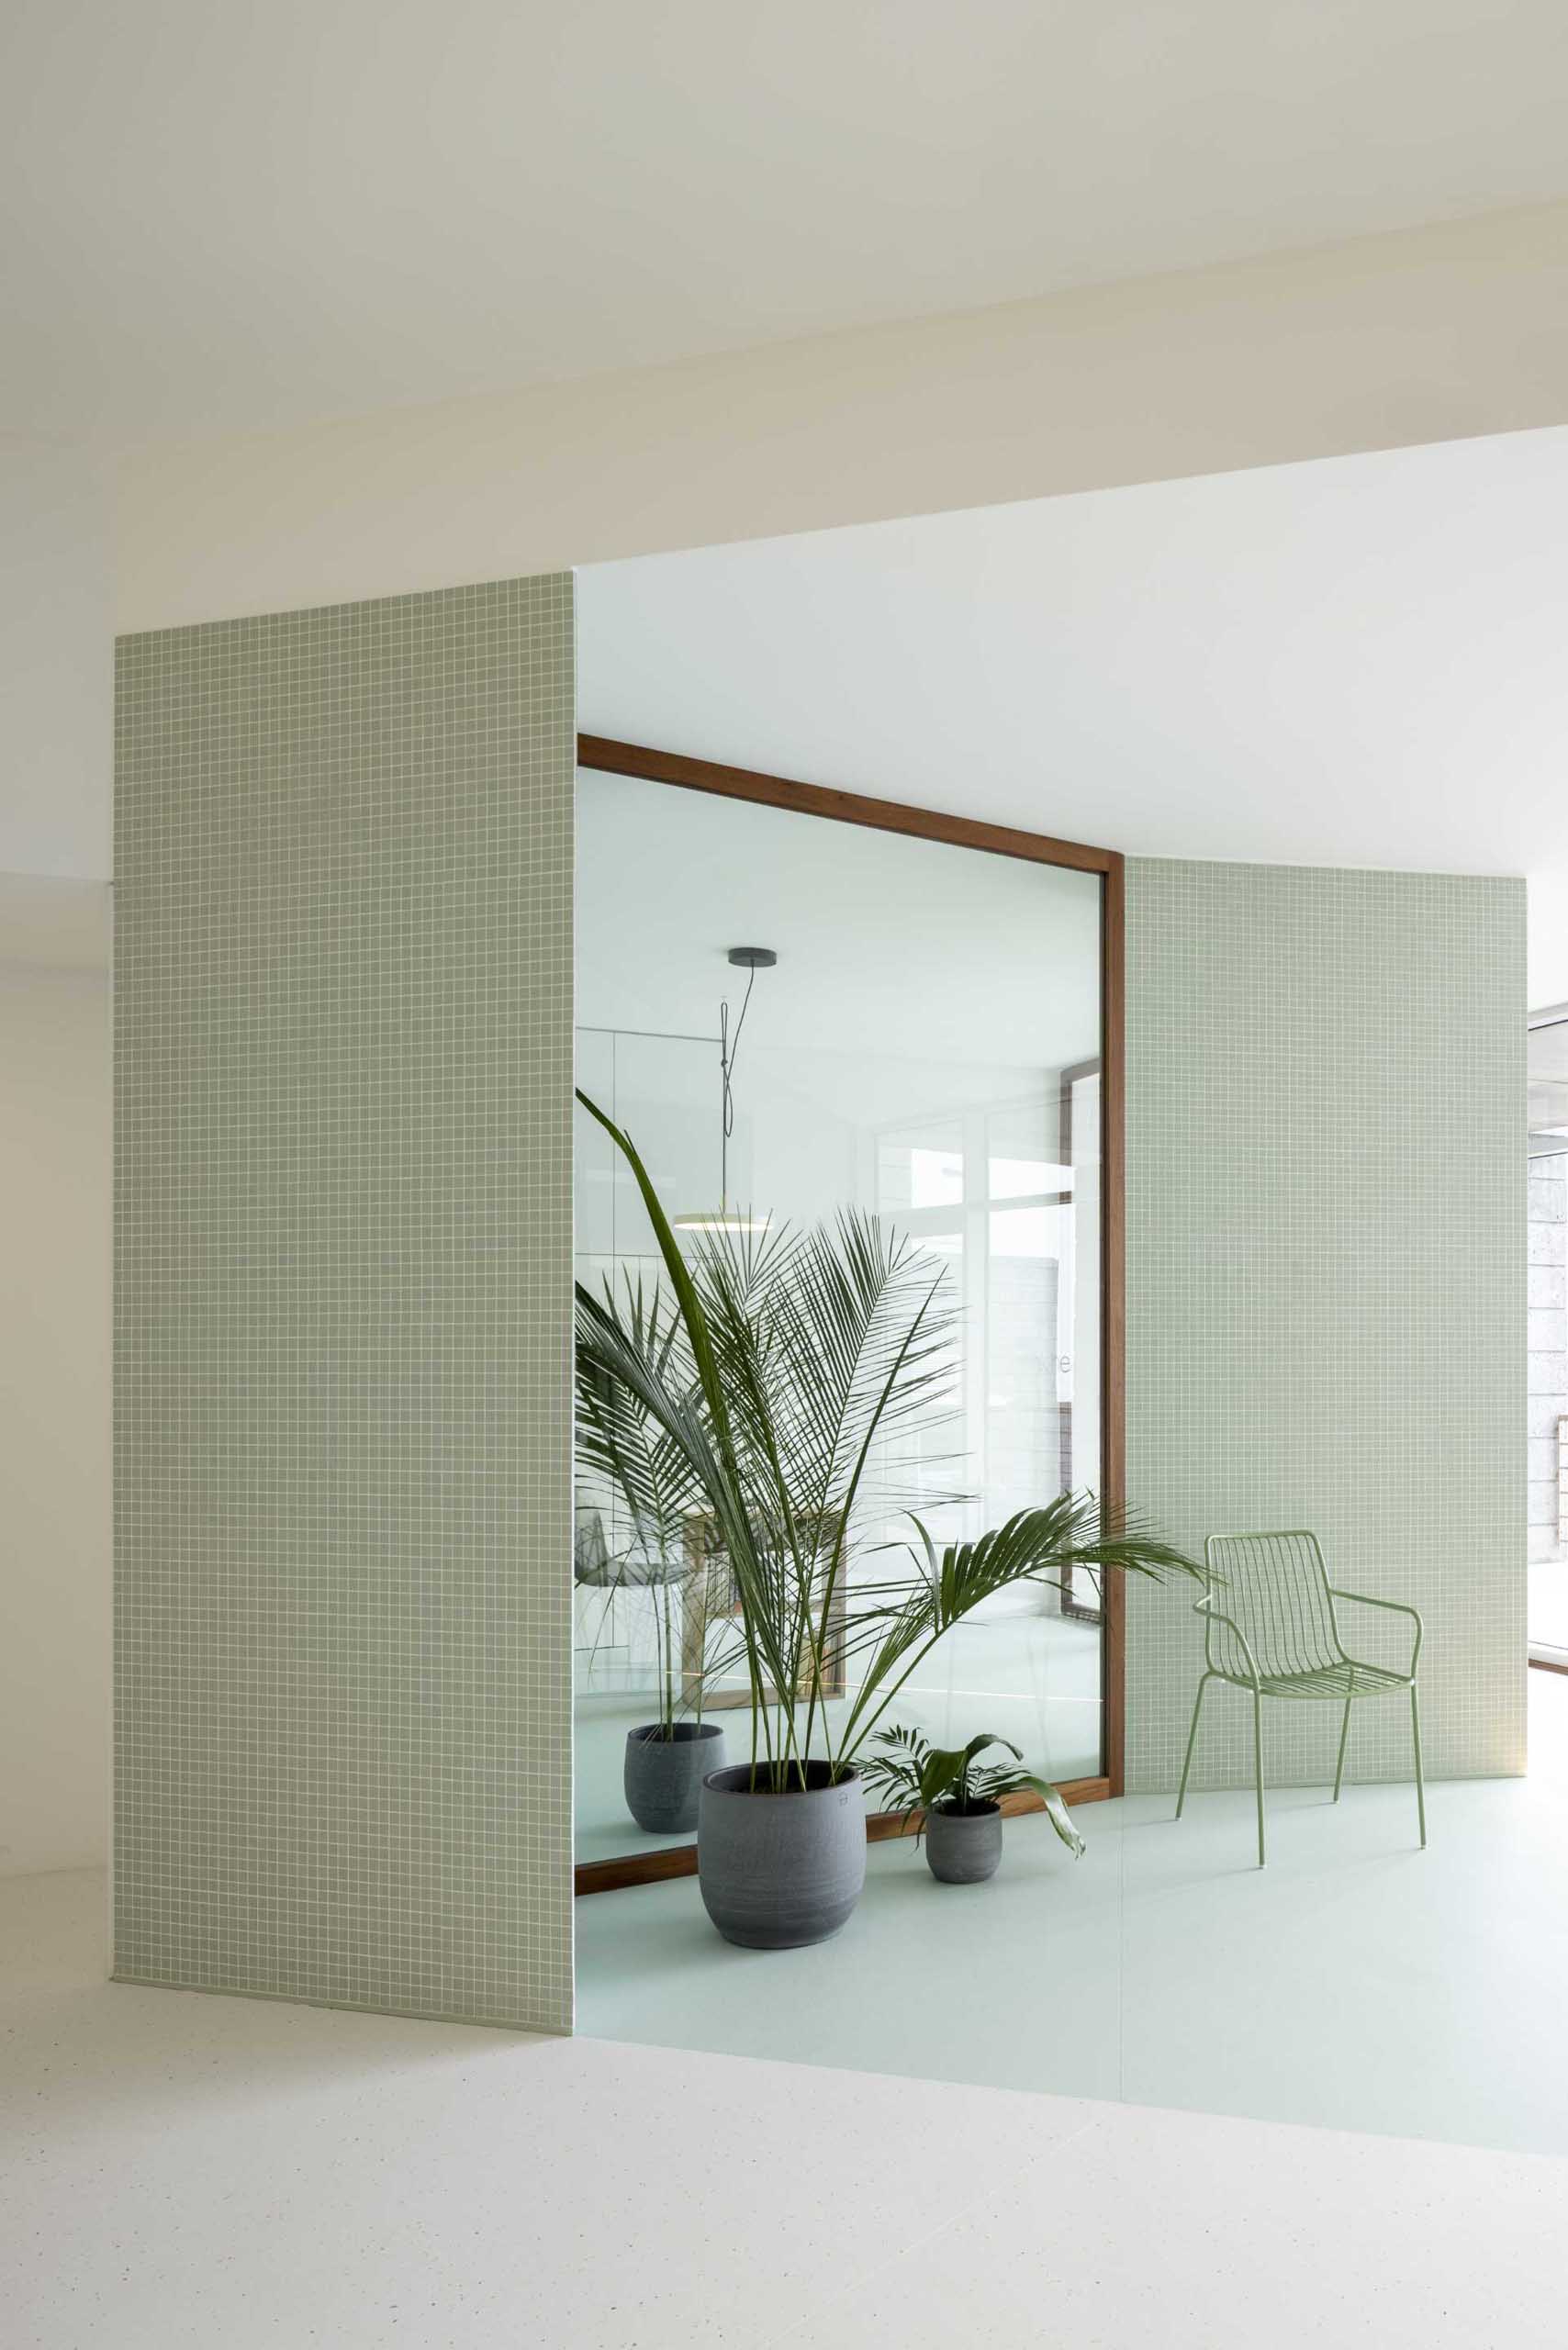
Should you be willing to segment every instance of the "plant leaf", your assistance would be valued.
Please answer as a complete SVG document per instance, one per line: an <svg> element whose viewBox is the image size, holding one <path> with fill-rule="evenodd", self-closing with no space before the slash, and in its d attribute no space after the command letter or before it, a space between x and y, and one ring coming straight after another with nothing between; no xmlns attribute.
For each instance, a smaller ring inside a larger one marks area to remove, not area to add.
<svg viewBox="0 0 1568 2350"><path fill-rule="evenodd" d="M1082 1858L1086 1849L1085 1841L1071 1819L1070 1814L1058 1788L1040 1778L1028 1774L1027 1782L1032 1790L1041 1796L1047 1814L1057 1834L1076 1858Z"/></svg>

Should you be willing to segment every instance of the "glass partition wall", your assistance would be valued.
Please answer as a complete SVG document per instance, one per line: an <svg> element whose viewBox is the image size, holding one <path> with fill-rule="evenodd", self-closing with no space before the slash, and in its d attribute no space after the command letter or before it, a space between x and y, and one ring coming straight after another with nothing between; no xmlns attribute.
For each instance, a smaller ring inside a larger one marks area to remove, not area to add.
<svg viewBox="0 0 1568 2350"><path fill-rule="evenodd" d="M1106 868L1047 862L1047 843L998 851L644 776L578 768L577 1084L632 1136L678 1229L697 1234L716 1207L773 1237L861 1210L908 1239L953 1319L952 1371L932 1423L880 1444L872 1467L890 1497L841 1598L852 1619L860 1586L886 1591L909 1566L912 1505L937 1543L973 1536L1065 1491L1106 1486L1103 1124ZM678 1707L723 1726L730 1761L750 1751L752 1691L735 1648L733 1588L696 1512L661 1561L636 1548L616 1491L580 1473L574 1554L577 1702L577 1844L582 1888L670 1872L692 1839L637 1828L622 1786L627 1733L653 1718L661 1671L668 1670ZM947 1746L992 1730L1020 1747L1028 1768L1089 1794L1107 1792L1105 1616L1100 1591L1084 1579L1063 1594L1030 1583L999 1595L946 1634L902 1690L887 1717ZM630 1172L602 1129L577 1109L577 1279L652 1298L662 1279L656 1243ZM857 1693L853 1652L830 1668L819 1701L839 1714Z"/></svg>

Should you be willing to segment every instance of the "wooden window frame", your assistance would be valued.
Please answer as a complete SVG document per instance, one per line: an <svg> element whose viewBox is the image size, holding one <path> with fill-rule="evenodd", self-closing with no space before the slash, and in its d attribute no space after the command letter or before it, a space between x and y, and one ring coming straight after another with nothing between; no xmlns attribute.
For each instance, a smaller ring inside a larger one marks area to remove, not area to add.
<svg viewBox="0 0 1568 2350"><path fill-rule="evenodd" d="M1102 1500L1114 1512L1125 1504L1125 870L1121 853L581 733L576 751L578 768L614 774L989 853L1101 876L1102 1269L1101 1366ZM1107 1799L1124 1793L1126 1597L1122 1577L1105 1578L1102 1648L1102 1770L1098 1775L1064 1783L1062 1793L1070 1805ZM582 1895L696 1874L695 1841L575 1865L575 1890ZM876 1842L914 1830L919 1821L885 1812L868 1818L868 1840ZM1002 1809L1009 1814L1041 1809L1040 1798L1027 1795L1005 1798Z"/></svg>
<svg viewBox="0 0 1568 2350"><path fill-rule="evenodd" d="M1073 1090L1076 1084L1092 1077L1105 1080L1102 1057L1095 1057L1063 1068L1059 1076L1058 1161L1070 1169L1074 1168ZM1086 1602L1074 1592L1074 1570L1069 1569L1064 1583L1060 1606L1064 1616L1103 1628L1104 1617L1104 1585L1102 1582L1098 1598ZM1077 1458L1070 1454L1070 1444L1068 1449L1075 1470Z"/></svg>

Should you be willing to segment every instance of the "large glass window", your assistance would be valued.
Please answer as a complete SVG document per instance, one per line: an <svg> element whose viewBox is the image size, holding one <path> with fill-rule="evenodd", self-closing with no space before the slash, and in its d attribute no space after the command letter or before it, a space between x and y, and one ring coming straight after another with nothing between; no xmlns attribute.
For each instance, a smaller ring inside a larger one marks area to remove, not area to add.
<svg viewBox="0 0 1568 2350"><path fill-rule="evenodd" d="M859 1207L921 1251L956 1322L946 1422L890 1439L879 1466L940 1542L969 1538L1067 1490L1100 1486L1100 876L607 775L578 778L578 1082L631 1132L673 1212L720 1203L798 1227ZM657 1843L630 1823L619 1784L626 1730L646 1718L661 1639L673 1640L744 1755L749 1693L733 1656L722 1577L704 1583L700 1620L693 1620L689 1563L709 1536L693 1522L662 1577L623 1572L624 1536L612 1494L579 1489L576 1571L579 1858L602 1858ZM1030 1767L1060 1781L1102 1770L1100 1595L1029 1585L999 1594L942 1640L889 1713L945 1745L989 1729L1014 1740ZM588 1281L658 1279L651 1230L606 1136L578 1113L578 1276ZM736 945L767 946L778 959L756 976L734 1057L726 1125L718 1039L735 1035L748 975L726 960ZM856 1575L885 1584L913 1533L901 1505ZM842 1708L856 1694L853 1658L827 1701Z"/></svg>

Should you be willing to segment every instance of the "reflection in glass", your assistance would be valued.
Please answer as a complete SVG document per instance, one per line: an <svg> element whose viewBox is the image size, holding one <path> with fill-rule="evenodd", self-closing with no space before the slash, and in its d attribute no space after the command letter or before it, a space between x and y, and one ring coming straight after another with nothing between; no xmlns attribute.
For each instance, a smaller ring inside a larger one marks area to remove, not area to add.
<svg viewBox="0 0 1568 2350"><path fill-rule="evenodd" d="M731 979L724 951L738 939L768 943L779 957L750 1013L729 1148L729 1195L795 1225L831 1217L846 1203L873 1210L919 1246L959 1315L950 1419L878 1463L942 1540L975 1536L1016 1510L1099 1481L1099 878L609 776L579 778L578 1083L631 1132L669 1205L718 1196L719 1001ZM649 1718L662 1631L672 1611L689 1692L726 1725L733 1757L749 1751L749 1692L734 1659L733 1594L710 1529L695 1516L659 1579L639 1584L625 1570L626 1529L611 1495L579 1491L576 1578L579 1858L651 1848L627 1818L620 1781L626 1729ZM1099 1594L1025 1586L998 1595L945 1638L889 1712L945 1745L996 1730L1021 1747L1030 1768L1061 1780L1101 1769ZM578 1278L655 1282L660 1273L644 1209L607 1136L578 1113ZM886 1582L912 1529L890 1514L861 1577Z"/></svg>

